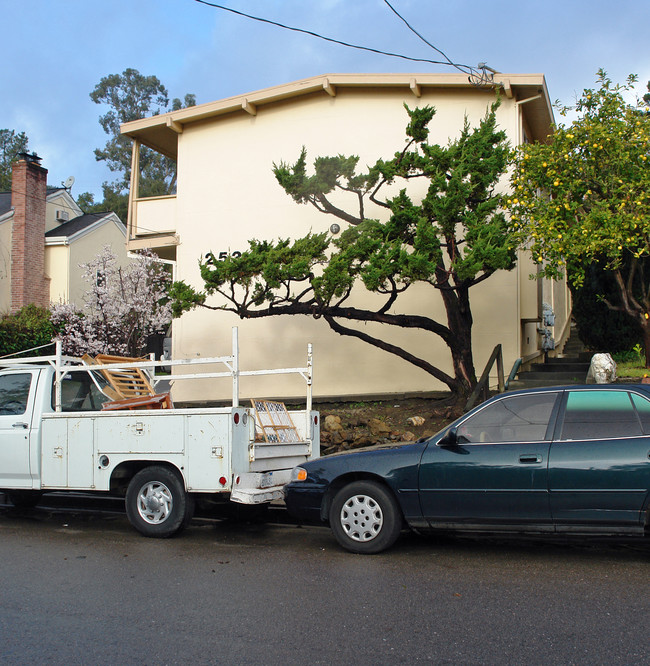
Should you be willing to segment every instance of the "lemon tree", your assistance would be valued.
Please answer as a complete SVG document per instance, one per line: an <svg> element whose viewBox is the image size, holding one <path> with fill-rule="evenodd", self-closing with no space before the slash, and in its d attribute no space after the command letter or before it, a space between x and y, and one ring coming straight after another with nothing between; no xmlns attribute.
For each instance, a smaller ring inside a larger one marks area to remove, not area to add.
<svg viewBox="0 0 650 666"><path fill-rule="evenodd" d="M513 228L531 252L542 276L556 278L565 273L574 286L581 286L587 266L600 261L615 280L615 295L601 298L609 309L626 313L641 325L645 341L646 363L650 368L650 116L647 105L641 100L630 103L637 77L631 75L624 84L614 84L602 69L598 73L597 88L584 90L574 107L559 107L563 117L574 111L578 115L571 123L557 127L546 143L523 145L518 152L512 179L513 190L508 202Z"/></svg>

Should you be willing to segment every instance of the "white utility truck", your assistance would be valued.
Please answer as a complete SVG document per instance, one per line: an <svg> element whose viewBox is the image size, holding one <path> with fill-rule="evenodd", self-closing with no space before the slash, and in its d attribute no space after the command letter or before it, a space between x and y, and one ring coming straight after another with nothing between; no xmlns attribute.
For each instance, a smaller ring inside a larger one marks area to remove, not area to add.
<svg viewBox="0 0 650 666"><path fill-rule="evenodd" d="M138 532L150 537L169 537L185 527L192 518L196 498L226 498L242 504L264 504L280 498L293 467L319 455L319 415L311 409L312 360L309 344L307 367L240 372L237 332L234 328L231 356L173 361L168 360L99 365L62 355L59 344L55 355L20 359L0 359L0 487L16 505L35 506L44 491L90 491L124 496L127 516ZM213 381L219 378L232 378L232 406L208 408L169 408L139 409L137 398L126 408L105 409L116 396L110 393L110 378L122 372L146 372L154 389L163 380L155 374L155 367L208 365L225 364L226 371L170 375L164 380ZM301 374L307 384L306 410L287 412L282 403L255 400L252 408L239 405L239 378L245 375Z"/></svg>

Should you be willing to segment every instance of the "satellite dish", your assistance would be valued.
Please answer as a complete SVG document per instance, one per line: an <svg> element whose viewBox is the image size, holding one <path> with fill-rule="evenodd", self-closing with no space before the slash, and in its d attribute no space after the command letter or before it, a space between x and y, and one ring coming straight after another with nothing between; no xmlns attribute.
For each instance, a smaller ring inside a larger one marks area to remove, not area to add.
<svg viewBox="0 0 650 666"><path fill-rule="evenodd" d="M64 182L64 187L69 190L73 186L75 182L75 178L73 176L69 176Z"/></svg>

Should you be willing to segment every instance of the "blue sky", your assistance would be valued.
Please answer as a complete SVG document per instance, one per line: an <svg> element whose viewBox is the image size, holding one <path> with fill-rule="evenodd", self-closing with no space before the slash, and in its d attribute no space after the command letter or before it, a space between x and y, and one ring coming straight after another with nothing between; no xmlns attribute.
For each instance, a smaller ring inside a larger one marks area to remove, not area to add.
<svg viewBox="0 0 650 666"><path fill-rule="evenodd" d="M205 6L193 0L0 0L5 64L0 70L0 127L28 133L31 148L42 157L52 185L57 185L71 175L76 179L73 196L88 191L101 195L101 183L115 177L104 165L95 161L93 150L104 145L106 137L97 120L106 109L90 101L89 94L102 77L132 67L147 75L157 75L173 98L192 93L202 103L306 77L335 72L390 72L453 71L449 67L416 63L350 49ZM623 81L629 73L639 74L641 93L650 77L650 3L646 0L546 0L542 2L527 0L390 0L392 4L427 40L445 52L452 61L473 66L482 61L504 73L545 73L551 97L569 104L582 89L593 85L597 69L604 68L615 81ZM420 58L440 59L439 55L419 40L390 10L383 0L221 0L218 4L348 42Z"/></svg>

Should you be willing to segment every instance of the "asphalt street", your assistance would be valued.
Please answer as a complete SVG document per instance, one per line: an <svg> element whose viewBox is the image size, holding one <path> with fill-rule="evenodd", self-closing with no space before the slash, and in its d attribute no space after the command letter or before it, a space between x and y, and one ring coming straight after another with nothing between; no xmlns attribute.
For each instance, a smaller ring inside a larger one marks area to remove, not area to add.
<svg viewBox="0 0 650 666"><path fill-rule="evenodd" d="M352 555L341 550L324 527L300 527L287 523L258 524L196 519L183 535L169 540L145 539L134 531L120 511L41 509L26 511L0 507L0 664L290 664L645 664L650 663L650 546L634 541L553 542L510 539L426 538L406 533L394 549L377 556Z"/></svg>

